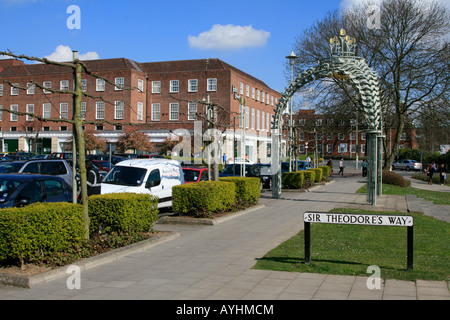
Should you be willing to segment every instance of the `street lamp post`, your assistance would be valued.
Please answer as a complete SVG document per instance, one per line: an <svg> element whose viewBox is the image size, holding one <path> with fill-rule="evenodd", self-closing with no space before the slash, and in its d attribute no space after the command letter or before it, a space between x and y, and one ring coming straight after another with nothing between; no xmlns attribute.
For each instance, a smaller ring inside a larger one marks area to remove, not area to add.
<svg viewBox="0 0 450 320"><path fill-rule="evenodd" d="M293 149L294 151L293 144L294 141L293 136L293 125L292 121L293 111L293 99L291 96L290 101L290 108L289 113L290 111L289 134L289 172L292 172L292 167ZM292 50L290 55L285 57L288 60L291 67L291 84L294 80L293 71L295 61L298 57L295 55L293 50Z"/></svg>

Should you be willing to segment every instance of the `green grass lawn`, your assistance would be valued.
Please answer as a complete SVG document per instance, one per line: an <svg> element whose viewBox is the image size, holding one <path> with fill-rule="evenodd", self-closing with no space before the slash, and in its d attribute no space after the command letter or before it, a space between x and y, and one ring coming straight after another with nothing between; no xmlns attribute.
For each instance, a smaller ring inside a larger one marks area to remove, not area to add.
<svg viewBox="0 0 450 320"><path fill-rule="evenodd" d="M411 187L400 187L392 185L386 184L382 184L382 194L398 195L402 195L411 194L429 201L431 201L435 204L440 205L450 205L450 192L439 192L419 189ZM366 185L365 185L359 189L357 193L367 193Z"/></svg>
<svg viewBox="0 0 450 320"><path fill-rule="evenodd" d="M368 266L377 265L381 270L381 278L388 279L414 280L418 279L433 280L449 280L450 262L449 256L450 248L450 225L434 218L413 213L414 219L414 259L413 270L406 270L407 256L407 227L375 226L363 226L328 224L311 224L311 262L308 266L304 262L304 234L303 230L296 235L273 250L257 262L254 268L259 269L296 272L324 273L329 274L370 276L367 272ZM381 213L352 209L337 209L333 212L364 213ZM384 214L400 214L386 212Z"/></svg>

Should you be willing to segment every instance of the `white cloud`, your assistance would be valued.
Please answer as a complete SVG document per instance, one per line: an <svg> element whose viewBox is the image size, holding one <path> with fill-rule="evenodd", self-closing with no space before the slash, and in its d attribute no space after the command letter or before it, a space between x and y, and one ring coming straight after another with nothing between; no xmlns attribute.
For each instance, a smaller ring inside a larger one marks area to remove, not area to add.
<svg viewBox="0 0 450 320"><path fill-rule="evenodd" d="M270 32L255 29L251 26L236 26L231 24L227 25L222 25L216 24L209 30L201 33L197 36L189 36L188 38L189 44L191 48L196 48L205 50L209 50L213 49L218 50L236 50L247 47L253 47L264 46L270 36Z"/></svg>
<svg viewBox="0 0 450 320"><path fill-rule="evenodd" d="M72 50L69 46L59 45L53 53L44 57L45 58L52 61L62 62L67 61L72 61L73 59L73 54ZM82 60L94 60L99 59L99 57L98 53L94 52L87 52L87 53L79 55L79 59Z"/></svg>

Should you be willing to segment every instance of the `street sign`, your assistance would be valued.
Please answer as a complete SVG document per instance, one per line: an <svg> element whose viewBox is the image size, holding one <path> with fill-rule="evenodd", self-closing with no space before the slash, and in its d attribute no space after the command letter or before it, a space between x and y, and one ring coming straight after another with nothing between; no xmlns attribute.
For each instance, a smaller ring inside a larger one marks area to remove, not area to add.
<svg viewBox="0 0 450 320"><path fill-rule="evenodd" d="M303 214L304 222L304 235L305 263L309 264L311 260L311 231L310 224L313 223L339 224L356 225L379 226L394 226L407 227L407 269L412 270L413 268L413 230L414 220L412 216L402 215L396 215L358 214L342 213L320 212L306 212Z"/></svg>

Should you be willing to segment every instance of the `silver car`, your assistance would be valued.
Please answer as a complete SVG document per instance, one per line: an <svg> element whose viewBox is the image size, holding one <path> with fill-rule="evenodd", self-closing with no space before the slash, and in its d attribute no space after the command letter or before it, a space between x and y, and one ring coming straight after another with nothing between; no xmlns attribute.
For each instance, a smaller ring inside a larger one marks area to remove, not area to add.
<svg viewBox="0 0 450 320"><path fill-rule="evenodd" d="M26 173L41 174L57 176L63 178L66 182L68 184L72 187L73 185L73 176L72 169L68 163L65 160L59 159L57 160L31 160L25 163L20 169L17 173Z"/></svg>
<svg viewBox="0 0 450 320"><path fill-rule="evenodd" d="M408 170L415 170L420 171L422 168L422 164L414 160L412 160L404 159L404 160L392 164L392 170L398 169L410 171Z"/></svg>

